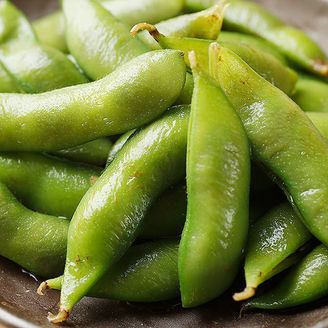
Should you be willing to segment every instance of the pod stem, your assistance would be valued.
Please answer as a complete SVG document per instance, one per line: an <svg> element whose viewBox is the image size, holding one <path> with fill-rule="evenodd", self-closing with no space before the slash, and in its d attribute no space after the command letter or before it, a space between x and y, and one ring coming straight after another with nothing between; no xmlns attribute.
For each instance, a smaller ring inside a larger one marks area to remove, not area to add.
<svg viewBox="0 0 328 328"><path fill-rule="evenodd" d="M236 293L233 295L233 299L236 301L243 301L248 299L254 296L256 292L256 288L252 287L246 287L242 292Z"/></svg>
<svg viewBox="0 0 328 328"><path fill-rule="evenodd" d="M133 26L131 30L130 29L130 33L134 38L139 32L147 30L151 36L158 42L159 42L162 35L154 25L145 22L143 23L139 23Z"/></svg>
<svg viewBox="0 0 328 328"><path fill-rule="evenodd" d="M58 311L57 315L53 315L52 313L48 313L48 317L47 317L49 322L54 323L61 323L67 320L69 316L70 312L63 307L60 307L59 312Z"/></svg>
<svg viewBox="0 0 328 328"><path fill-rule="evenodd" d="M211 77L215 77L217 73L218 67L217 69L218 64L218 60L219 62L221 59L219 55L220 51L220 45L216 42L214 42L210 44L208 52L209 64L209 73Z"/></svg>
<svg viewBox="0 0 328 328"><path fill-rule="evenodd" d="M42 282L39 286L37 290L37 294L41 296L43 296L45 291L48 289L49 289L49 285L48 285L47 281L43 281L45 282Z"/></svg>

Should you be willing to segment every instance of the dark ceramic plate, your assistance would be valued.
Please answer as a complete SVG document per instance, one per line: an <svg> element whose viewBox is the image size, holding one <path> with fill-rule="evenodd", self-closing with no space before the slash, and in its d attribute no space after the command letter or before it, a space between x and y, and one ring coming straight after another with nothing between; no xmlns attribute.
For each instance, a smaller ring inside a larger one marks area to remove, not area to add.
<svg viewBox="0 0 328 328"><path fill-rule="evenodd" d="M76 307L67 327L101 327L122 328L126 327L159 328L221 327L228 328L252 328L311 327L319 328L328 327L328 305L318 305L300 310L287 313L275 313L253 312L240 314L240 306L231 300L231 292L229 295L202 307L191 310L184 310L177 304L173 303L146 305L127 304L127 303L86 298ZM52 291L44 297L40 297L36 293L38 282L14 264L0 257L0 328L7 327L55 327L47 322L46 316L48 311L54 311L58 303L59 293ZM262 3L284 19L308 32L328 51L328 0L256 0ZM33 18L40 16L56 8L56 1L44 0L13 0L17 5Z"/></svg>

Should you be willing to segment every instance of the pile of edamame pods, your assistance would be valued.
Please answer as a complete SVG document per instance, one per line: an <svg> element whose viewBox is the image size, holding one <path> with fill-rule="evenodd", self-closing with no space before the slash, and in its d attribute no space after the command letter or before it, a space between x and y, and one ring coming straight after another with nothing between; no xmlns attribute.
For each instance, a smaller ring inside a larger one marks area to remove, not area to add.
<svg viewBox="0 0 328 328"><path fill-rule="evenodd" d="M134 302L155 302L179 298L186 309L207 303L229 290L234 299L253 309L287 309L328 296L328 59L318 45L302 31L287 25L259 5L245 0L214 1L210 0L61 0L61 10L32 23L8 0L1 0L0 8L0 254L43 279L38 291L41 296L46 289L61 289L59 312L48 317L52 323L66 321L75 306L85 295Z"/></svg>

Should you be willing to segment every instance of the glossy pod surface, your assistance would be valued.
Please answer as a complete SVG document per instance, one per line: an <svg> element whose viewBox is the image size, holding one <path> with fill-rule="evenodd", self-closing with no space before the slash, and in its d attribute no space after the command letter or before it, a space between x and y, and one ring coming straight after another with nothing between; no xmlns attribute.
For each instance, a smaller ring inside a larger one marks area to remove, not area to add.
<svg viewBox="0 0 328 328"><path fill-rule="evenodd" d="M231 284L237 273L246 239L248 228L248 200L250 177L250 158L247 138L239 118L219 88L210 83L208 79L198 72L197 68L193 67L195 86L192 102L188 139L187 164L187 187L188 195L187 218L182 235L179 251L179 275L182 303L183 307L193 307L208 302L223 293Z"/></svg>
<svg viewBox="0 0 328 328"><path fill-rule="evenodd" d="M246 305L246 307L272 310L289 308L312 302L328 295L328 249L323 245L318 246L311 252L298 264L288 272L286 276L281 279L277 286L275 286L262 295L250 301Z"/></svg>
<svg viewBox="0 0 328 328"><path fill-rule="evenodd" d="M81 165L77 165L70 162L47 157L38 154L26 153L0 153L0 181L8 187L24 205L34 210L51 215L60 216L71 218L77 206L84 195L100 174L100 169Z"/></svg>
<svg viewBox="0 0 328 328"><path fill-rule="evenodd" d="M310 234L295 212L289 204L281 204L274 208L261 218L256 221L250 229L246 254L244 269L245 273L246 287L245 291L239 294L234 295L235 300L243 300L252 296L259 285L276 274L281 270L285 269L283 262L292 255L308 241L312 238Z"/></svg>
<svg viewBox="0 0 328 328"><path fill-rule="evenodd" d="M114 299L133 302L157 302L176 298L179 294L178 271L178 242L174 241L158 241L140 244L131 247L127 252L91 289L88 293L89 296ZM61 289L62 277L46 281L46 287L52 289Z"/></svg>
<svg viewBox="0 0 328 328"><path fill-rule="evenodd" d="M294 90L297 79L297 73L287 67L270 54L259 49L254 48L242 43L232 42L221 42L222 46L229 48L237 54L260 75L273 84L288 94L291 94ZM208 72L208 49L212 41L193 38L183 38L167 37L159 33L159 31L151 29L151 25L146 27L163 48L167 48L180 50L184 52L186 64L190 65L188 57L188 53L191 51L195 51L200 60L200 65L205 72Z"/></svg>
<svg viewBox="0 0 328 328"><path fill-rule="evenodd" d="M45 93L34 95L8 94L0 94L0 150L41 151L49 151L67 148L105 136L119 134L140 126L156 118L177 99L184 85L186 70L184 62L180 52L176 51L161 50L147 53L134 59L111 74L96 82L55 90Z"/></svg>
<svg viewBox="0 0 328 328"><path fill-rule="evenodd" d="M61 301L60 311L56 317L50 319L54 322L59 322L66 319L73 307L101 277L126 251L137 236L140 225L151 203L165 190L173 184L178 182L184 177L185 171L187 129L189 116L189 107L178 107L171 110L159 120L146 127L136 134L125 145L95 184L85 195L79 205L70 224L68 239L68 247Z"/></svg>
<svg viewBox="0 0 328 328"><path fill-rule="evenodd" d="M131 36L129 27L115 18L112 14L95 1L91 0L63 0L62 4L65 17L66 27L66 40L70 51L87 75L94 80L101 78L115 70L115 68L144 53L150 50L140 40Z"/></svg>
<svg viewBox="0 0 328 328"><path fill-rule="evenodd" d="M108 157L113 145L109 138L101 138L94 140L84 144L70 148L54 152L53 154L59 157L66 158L73 161L99 166L105 166Z"/></svg>
<svg viewBox="0 0 328 328"><path fill-rule="evenodd" d="M0 21L3 25L2 36L0 43L0 58L7 70L17 83L19 90L29 93L36 93L43 92L58 88L87 82L86 78L72 62L68 59L66 55L55 49L40 45L37 40L30 24L24 15L8 1L4 0L0 6ZM17 87L12 90L5 90L9 92L17 92Z"/></svg>
<svg viewBox="0 0 328 328"><path fill-rule="evenodd" d="M14 261L28 270L43 277L53 277L62 272L65 257L65 253L69 221L64 219L37 213L26 208L18 202L5 185L0 183L0 255Z"/></svg>
<svg viewBox="0 0 328 328"><path fill-rule="evenodd" d="M303 221L309 230L321 241L328 244L328 144L304 113L288 96L262 78L247 65L244 61L231 51L213 44L210 49L210 61L214 78L224 91L227 97L238 113L243 123L252 146L253 155L267 167L276 177L280 185L287 194L291 203L299 212Z"/></svg>

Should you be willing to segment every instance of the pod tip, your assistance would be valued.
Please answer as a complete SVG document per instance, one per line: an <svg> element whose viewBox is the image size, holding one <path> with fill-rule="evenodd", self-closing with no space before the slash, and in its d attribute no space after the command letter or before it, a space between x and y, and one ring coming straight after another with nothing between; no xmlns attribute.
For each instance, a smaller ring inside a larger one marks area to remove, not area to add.
<svg viewBox="0 0 328 328"><path fill-rule="evenodd" d="M314 71L318 72L319 74L323 76L328 77L328 62L327 62L323 60L317 60L313 62L313 67Z"/></svg>
<svg viewBox="0 0 328 328"><path fill-rule="evenodd" d="M243 301L248 299L254 296L256 291L256 288L252 287L246 287L242 292L236 293L233 295L233 299L236 301Z"/></svg>
<svg viewBox="0 0 328 328"><path fill-rule="evenodd" d="M37 294L43 296L46 289L47 290L49 287L47 281L43 281L45 282L42 282L39 286L37 290Z"/></svg>
<svg viewBox="0 0 328 328"><path fill-rule="evenodd" d="M47 317L49 322L54 323L61 323L67 320L69 316L69 311L68 311L62 307L61 306L59 312L55 315L51 313L48 313L48 317Z"/></svg>
<svg viewBox="0 0 328 328"><path fill-rule="evenodd" d="M161 34L160 33L154 25L144 22L143 23L139 23L133 26L131 30L130 29L130 34L134 37L140 32L145 30L149 32L151 36L155 38L155 40L157 40Z"/></svg>

